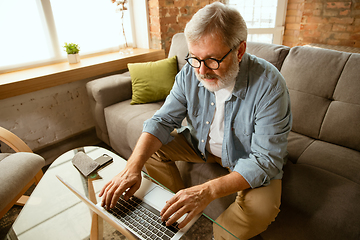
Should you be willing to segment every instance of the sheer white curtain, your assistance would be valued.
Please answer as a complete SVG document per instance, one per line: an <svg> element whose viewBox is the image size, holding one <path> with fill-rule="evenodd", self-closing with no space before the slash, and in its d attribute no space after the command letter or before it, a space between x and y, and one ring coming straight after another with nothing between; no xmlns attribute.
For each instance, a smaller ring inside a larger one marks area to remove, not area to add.
<svg viewBox="0 0 360 240"><path fill-rule="evenodd" d="M54 62L62 60L66 58L66 53L63 48L65 42L75 43L80 46L80 55L83 56L100 52L113 51L117 50L125 45L121 23L121 13L115 11L117 5L108 0L13 0L9 1L0 1L0 45L2 48L0 54L0 72L32 66L44 63ZM127 43L131 46L133 42L133 38L129 11L125 11L124 21Z"/></svg>

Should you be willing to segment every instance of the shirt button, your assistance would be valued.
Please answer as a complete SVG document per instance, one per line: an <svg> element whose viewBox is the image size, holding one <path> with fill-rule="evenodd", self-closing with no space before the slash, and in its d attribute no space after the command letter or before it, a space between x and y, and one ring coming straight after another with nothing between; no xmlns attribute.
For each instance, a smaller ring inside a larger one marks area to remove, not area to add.
<svg viewBox="0 0 360 240"><path fill-rule="evenodd" d="M207 121L206 120L206 124L209 124L211 122Z"/></svg>
<svg viewBox="0 0 360 240"><path fill-rule="evenodd" d="M214 105L216 104L213 102L211 102L212 107Z"/></svg>
<svg viewBox="0 0 360 240"><path fill-rule="evenodd" d="M201 141L203 144L205 142L203 138Z"/></svg>

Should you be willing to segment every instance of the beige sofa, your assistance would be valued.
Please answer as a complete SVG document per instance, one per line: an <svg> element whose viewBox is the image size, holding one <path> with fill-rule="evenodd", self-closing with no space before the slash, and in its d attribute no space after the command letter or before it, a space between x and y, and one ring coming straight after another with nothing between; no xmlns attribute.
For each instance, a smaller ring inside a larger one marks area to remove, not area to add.
<svg viewBox="0 0 360 240"><path fill-rule="evenodd" d="M288 160L284 168L283 189L281 211L275 221L257 238L273 239L360 239L360 90L360 55L336 51L306 47L289 48L285 46L249 42L247 50L250 54L266 59L277 67L285 78L290 93L293 117L293 128L288 138ZM160 108L162 102L138 105L130 105L131 97L131 79L128 73L101 78L86 84L95 121L96 121L97 136L125 158L129 157L142 130L143 121L152 116L156 110ZM178 163L184 181L187 186L201 183L211 178L225 174L226 170L207 164L198 164ZM172 41L169 57L177 55L179 70L184 65L187 49L184 34L176 34ZM212 202L204 212L215 218L234 200L235 194Z"/></svg>

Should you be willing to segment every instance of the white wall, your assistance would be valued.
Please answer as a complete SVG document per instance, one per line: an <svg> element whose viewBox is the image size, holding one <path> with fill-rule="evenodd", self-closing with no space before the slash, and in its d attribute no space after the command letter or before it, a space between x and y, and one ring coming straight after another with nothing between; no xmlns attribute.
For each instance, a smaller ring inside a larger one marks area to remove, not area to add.
<svg viewBox="0 0 360 240"><path fill-rule="evenodd" d="M90 110L85 85L88 80L82 80L30 93L1 100L0 101L0 125L14 133L27 143L32 150L40 148L67 138L73 135L91 128L95 125ZM5 153L9 148L2 143L1 150Z"/></svg>

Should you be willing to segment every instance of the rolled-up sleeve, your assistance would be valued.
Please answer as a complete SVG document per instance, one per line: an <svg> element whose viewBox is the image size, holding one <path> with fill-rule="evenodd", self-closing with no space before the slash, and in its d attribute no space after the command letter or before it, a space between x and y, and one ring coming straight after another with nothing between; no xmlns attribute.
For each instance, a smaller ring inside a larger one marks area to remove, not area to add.
<svg viewBox="0 0 360 240"><path fill-rule="evenodd" d="M287 137L291 129L292 120L290 106L290 98L286 86L279 87L276 87L261 101L255 114L255 119L254 130L251 137L251 151L247 158L239 158L232 170L239 173L245 178L252 188L258 187L264 185L268 185L271 179L281 179L283 174L282 169L287 152Z"/></svg>
<svg viewBox="0 0 360 240"><path fill-rule="evenodd" d="M180 71L177 75L172 89L170 93L167 97L163 106L155 113L153 117L145 121L143 125L143 131L151 134L158 138L163 144L166 144L174 139L170 134L175 128L181 127L181 124L186 115L186 108L187 104L185 96L184 85L184 79L186 79L186 71Z"/></svg>

